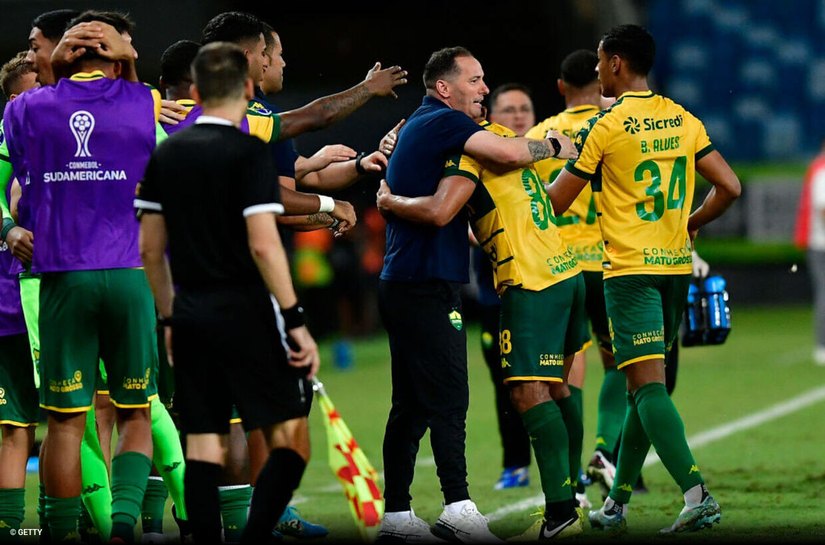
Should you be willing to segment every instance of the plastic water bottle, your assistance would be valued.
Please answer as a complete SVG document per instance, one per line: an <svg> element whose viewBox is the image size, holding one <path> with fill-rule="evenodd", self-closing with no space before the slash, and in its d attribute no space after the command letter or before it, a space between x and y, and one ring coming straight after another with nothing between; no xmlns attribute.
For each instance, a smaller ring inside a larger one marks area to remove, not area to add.
<svg viewBox="0 0 825 545"><path fill-rule="evenodd" d="M731 329L730 319L729 296L726 290L726 283L722 276L708 276L704 282L704 290L707 303L706 307L707 315L707 333L706 344L720 344L724 343Z"/></svg>
<svg viewBox="0 0 825 545"><path fill-rule="evenodd" d="M706 331L706 325L701 296L698 285L693 282L690 283L688 293L684 319L685 328L682 337L682 345L686 347L704 344L704 338Z"/></svg>

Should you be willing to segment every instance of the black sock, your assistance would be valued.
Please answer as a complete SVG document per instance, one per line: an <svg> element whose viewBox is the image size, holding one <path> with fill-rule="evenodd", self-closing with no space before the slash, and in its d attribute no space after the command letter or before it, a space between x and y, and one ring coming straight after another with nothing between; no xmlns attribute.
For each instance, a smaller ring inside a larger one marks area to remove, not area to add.
<svg viewBox="0 0 825 545"><path fill-rule="evenodd" d="M251 503L247 525L241 539L241 543L265 543L271 539L273 529L291 499L293 492L300 483L306 464L299 454L291 449L279 448L273 450L257 479Z"/></svg>
<svg viewBox="0 0 825 545"><path fill-rule="evenodd" d="M200 461L186 460L186 465L184 479L184 491L188 520L191 525L195 543L221 543L221 520L218 490L218 485L222 470L221 465Z"/></svg>
<svg viewBox="0 0 825 545"><path fill-rule="evenodd" d="M577 516L576 507L578 507L578 502L573 500L563 500L565 501L549 502L545 503L545 520L549 521L551 520L557 523L566 521Z"/></svg>

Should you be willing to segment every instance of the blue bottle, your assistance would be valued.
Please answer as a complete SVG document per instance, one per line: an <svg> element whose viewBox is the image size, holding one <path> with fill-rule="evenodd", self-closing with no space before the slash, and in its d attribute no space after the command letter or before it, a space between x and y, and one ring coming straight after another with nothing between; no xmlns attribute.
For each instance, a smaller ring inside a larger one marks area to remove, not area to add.
<svg viewBox="0 0 825 545"><path fill-rule="evenodd" d="M731 329L729 301L729 296L726 290L726 281L720 276L716 275L707 277L704 282L704 297L706 301L707 332L706 339L706 344L720 344L724 343Z"/></svg>
<svg viewBox="0 0 825 545"><path fill-rule="evenodd" d="M704 344L706 329L706 325L701 296L697 283L691 282L688 293L684 319L684 328L682 336L682 345L686 347L700 345Z"/></svg>

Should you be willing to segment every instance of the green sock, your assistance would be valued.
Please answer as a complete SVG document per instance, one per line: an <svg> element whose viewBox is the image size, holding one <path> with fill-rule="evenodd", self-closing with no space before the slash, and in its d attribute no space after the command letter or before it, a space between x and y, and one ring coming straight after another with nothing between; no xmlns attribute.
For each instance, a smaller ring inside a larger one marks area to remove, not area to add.
<svg viewBox="0 0 825 545"><path fill-rule="evenodd" d="M20 488L16 489L0 489L0 542L11 540L19 543L19 537L12 536L10 530L18 530L20 527L25 516L25 488Z"/></svg>
<svg viewBox="0 0 825 545"><path fill-rule="evenodd" d="M570 387L572 396L555 401L560 411L567 431L569 443L569 469L573 487L573 492L575 492L581 467L581 460L583 445L583 436L584 434L582 416L580 406L576 401L577 397L581 402L582 392L579 388L574 387Z"/></svg>
<svg viewBox="0 0 825 545"><path fill-rule="evenodd" d="M613 486L609 494L610 498L619 503L625 504L629 503L633 488L637 480L650 447L650 442L640 419L636 404L630 393L625 393L627 409L618 456L616 472Z"/></svg>
<svg viewBox="0 0 825 545"><path fill-rule="evenodd" d="M112 516L112 495L108 470L98 436L94 408L87 411L86 425L80 449L81 459L81 471L82 489L81 498L92 524L102 541L107 542L111 534Z"/></svg>
<svg viewBox="0 0 825 545"><path fill-rule="evenodd" d="M667 392L665 385L660 383L650 383L638 389L634 396L640 419L649 438L663 464L684 493L689 489L704 482L686 440L684 425L680 416Z"/></svg>
<svg viewBox="0 0 825 545"><path fill-rule="evenodd" d="M39 486L37 513L39 521L39 525L42 530L41 536L43 537L42 543L50 543L50 535L48 529L48 525L46 517L46 502L45 485L40 481Z"/></svg>
<svg viewBox="0 0 825 545"><path fill-rule="evenodd" d="M155 476L149 476L143 501L141 514L142 520L142 529L144 534L151 533L163 534L163 519L168 492L165 484L161 477Z"/></svg>
<svg viewBox="0 0 825 545"><path fill-rule="evenodd" d="M625 374L614 367L606 369L599 395L598 406L598 416L596 438L596 448L611 456L615 449L624 422L627 409L626 395L627 391Z"/></svg>
<svg viewBox="0 0 825 545"><path fill-rule="evenodd" d="M131 544L134 540L134 528L140 515L142 502L152 462L143 454L132 451L126 451L115 457L112 461L112 538L120 538Z"/></svg>
<svg viewBox="0 0 825 545"><path fill-rule="evenodd" d="M81 542L86 543L101 543L100 535L98 529L96 528L89 512L82 500L82 494L81 497L81 514L78 521L78 526Z"/></svg>
<svg viewBox="0 0 825 545"><path fill-rule="evenodd" d="M153 463L162 477L168 491L176 508L176 516L182 520L188 520L184 498L184 479L185 465L179 433L167 409L156 397L152 402L151 409L152 420L151 425L154 448L153 453Z"/></svg>
<svg viewBox="0 0 825 545"><path fill-rule="evenodd" d="M573 494L571 487L569 453L569 441L565 424L560 409L554 401L548 401L539 404L524 412L521 416L531 441L540 475L542 487L547 503L570 500Z"/></svg>
<svg viewBox="0 0 825 545"><path fill-rule="evenodd" d="M51 542L68 541L79 541L78 522L80 514L81 499L79 496L68 498L57 498L45 496L45 517L48 525Z"/></svg>
<svg viewBox="0 0 825 545"><path fill-rule="evenodd" d="M224 539L226 543L235 543L240 542L241 536L246 526L248 511L253 491L253 487L249 485L239 485L237 486L229 486L219 487L219 492L220 506L223 523L224 533Z"/></svg>

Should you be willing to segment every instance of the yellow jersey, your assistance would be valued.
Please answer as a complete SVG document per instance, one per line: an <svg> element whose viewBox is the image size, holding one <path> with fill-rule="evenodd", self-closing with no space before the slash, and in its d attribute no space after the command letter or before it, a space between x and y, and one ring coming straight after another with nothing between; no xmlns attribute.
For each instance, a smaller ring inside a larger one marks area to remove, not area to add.
<svg viewBox="0 0 825 545"><path fill-rule="evenodd" d="M713 147L702 123L685 109L671 100L649 91L625 93L610 107L591 119L574 140L580 152L578 159L569 161L565 167L568 171L591 182L595 196L598 221L602 232L604 248L604 278L633 274L690 274L692 269L691 246L687 230L687 224L694 193L696 161L712 151Z"/></svg>
<svg viewBox="0 0 825 545"><path fill-rule="evenodd" d="M554 216L554 222L561 230L561 236L569 244L581 267L585 271L602 272L603 250L602 235L597 220L595 200L589 183L577 197L567 212L559 216ZM582 105L567 109L557 115L546 119L528 131L525 136L529 138L544 139L550 130L555 130L573 139L586 124L589 119L599 113L600 107L593 105ZM552 183L565 164L565 159L549 158L535 163L535 167L543 182Z"/></svg>
<svg viewBox="0 0 825 545"><path fill-rule="evenodd" d="M278 139L280 132L280 116L269 111L260 103L254 100L249 101L245 118L242 122L240 128L242 131L257 137L265 143L275 143ZM191 99L180 99L175 102L184 107L185 111L184 115L188 117L189 113L193 111L197 105L195 101ZM172 126L167 129L173 133L181 129L181 126ZM187 126L191 124L191 120L181 125ZM197 115L201 114L200 108L198 108Z"/></svg>
<svg viewBox="0 0 825 545"><path fill-rule="evenodd" d="M552 220L551 207L547 194L536 170L531 167L506 171L496 171L466 155L451 157L446 163L444 175L462 175L476 182L476 188L467 204L473 232L492 264L496 289L499 294L509 287L538 291L576 275L581 271L574 256L562 239ZM501 125L483 122L482 127L503 137L516 137L515 133Z"/></svg>

